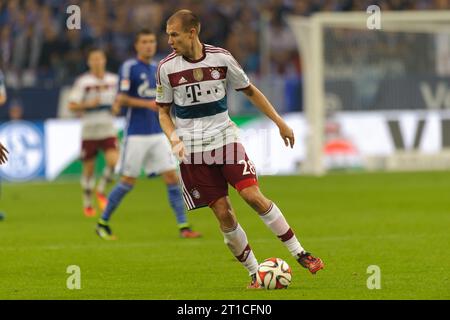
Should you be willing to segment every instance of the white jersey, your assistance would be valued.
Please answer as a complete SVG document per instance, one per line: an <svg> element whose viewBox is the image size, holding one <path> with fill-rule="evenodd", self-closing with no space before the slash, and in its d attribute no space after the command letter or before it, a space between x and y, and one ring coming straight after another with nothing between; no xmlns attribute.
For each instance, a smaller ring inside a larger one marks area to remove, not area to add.
<svg viewBox="0 0 450 320"><path fill-rule="evenodd" d="M73 102L79 104L83 102L98 98L100 99L100 103L98 107L91 109L86 109L82 117L82 140L97 140L104 139L109 137L116 136L116 130L114 126L114 117L111 112L111 108L117 92L118 80L118 76L112 73L107 72L101 79L90 73L86 73L79 76L76 80L69 98L69 102Z"/></svg>
<svg viewBox="0 0 450 320"><path fill-rule="evenodd" d="M227 83L232 89L241 90L249 87L250 81L241 67L229 52L224 49L204 44L202 58L196 61L189 60L182 56L177 56L174 52L160 62L157 74L157 93L156 102L162 104L175 104L175 122L178 136L183 140L188 152L210 151L226 144L238 141L238 128L230 119L227 106Z"/></svg>

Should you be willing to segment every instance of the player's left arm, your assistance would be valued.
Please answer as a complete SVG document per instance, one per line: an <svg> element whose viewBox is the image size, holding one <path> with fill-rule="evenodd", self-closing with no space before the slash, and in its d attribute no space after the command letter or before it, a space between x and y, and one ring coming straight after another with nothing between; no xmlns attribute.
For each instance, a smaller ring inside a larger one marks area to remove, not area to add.
<svg viewBox="0 0 450 320"><path fill-rule="evenodd" d="M270 102L260 90L251 83L247 88L243 89L242 90L250 101L269 118L276 124L279 129L281 137L284 141L286 146L293 147L295 140L293 130L289 127L281 116L277 112Z"/></svg>
<svg viewBox="0 0 450 320"><path fill-rule="evenodd" d="M286 146L293 148L295 140L293 131L285 122L262 92L252 84L242 68L239 64L227 50L222 56L223 59L228 68L226 78L232 88L239 91L243 91L249 100L278 126L281 136Z"/></svg>

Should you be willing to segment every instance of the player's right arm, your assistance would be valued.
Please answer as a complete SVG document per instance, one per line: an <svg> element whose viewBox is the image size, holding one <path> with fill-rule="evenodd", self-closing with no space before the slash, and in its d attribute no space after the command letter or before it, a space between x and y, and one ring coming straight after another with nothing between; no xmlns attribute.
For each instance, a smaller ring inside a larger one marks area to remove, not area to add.
<svg viewBox="0 0 450 320"><path fill-rule="evenodd" d="M176 157L180 160L184 159L186 155L186 151L185 147L183 143L176 133L176 129L170 114L171 105L165 104L161 104L157 103L159 108L159 119L160 125L163 131L169 140L172 147L172 151Z"/></svg>
<svg viewBox="0 0 450 320"><path fill-rule="evenodd" d="M175 155L179 160L183 160L185 158L186 154L185 146L177 134L175 125L172 119L170 112L171 106L173 102L173 89L168 79L167 72L166 74L164 68L160 65L158 68L157 78L156 103L158 105L159 119L160 125L163 131L169 140L172 146L172 150Z"/></svg>

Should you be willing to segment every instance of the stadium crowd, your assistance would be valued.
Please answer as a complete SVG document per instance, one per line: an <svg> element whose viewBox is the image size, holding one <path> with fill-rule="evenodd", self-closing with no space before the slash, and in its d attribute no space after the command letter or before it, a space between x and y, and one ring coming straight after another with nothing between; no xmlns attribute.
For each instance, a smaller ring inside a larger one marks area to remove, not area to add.
<svg viewBox="0 0 450 320"><path fill-rule="evenodd" d="M236 58L249 74L257 74L260 70L260 42L261 16L268 16L269 44L275 54L271 54L271 72L283 76L293 73L300 74L301 70L295 41L291 32L283 19L285 14L309 15L318 11L336 11L365 10L369 4L378 4L382 10L429 9L448 9L450 0L381 0L377 1L359 0L251 0L247 1L213 0L83 0L76 1L43 0L0 0L0 67L8 75L7 80L10 87L23 87L47 84L52 87L70 83L76 75L85 70L84 56L87 49L93 45L105 49L108 55L110 70L116 70L122 61L132 55L133 32L145 26L159 32L158 40L159 46L158 57L162 57L170 51L166 41L165 30L165 19L177 8L190 8L197 13L206 27L202 29L202 39L207 43L227 48ZM66 29L67 7L72 4L80 5L81 11L81 30L70 30Z"/></svg>

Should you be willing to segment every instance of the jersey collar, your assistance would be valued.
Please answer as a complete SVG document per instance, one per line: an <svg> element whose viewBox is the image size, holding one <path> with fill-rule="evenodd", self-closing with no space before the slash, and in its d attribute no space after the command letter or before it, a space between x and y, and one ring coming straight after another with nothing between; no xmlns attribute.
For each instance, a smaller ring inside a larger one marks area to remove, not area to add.
<svg viewBox="0 0 450 320"><path fill-rule="evenodd" d="M205 59L206 57L205 45L202 42L202 57L196 60L193 60L188 58L184 56L183 55L183 59L191 63L197 63Z"/></svg>

